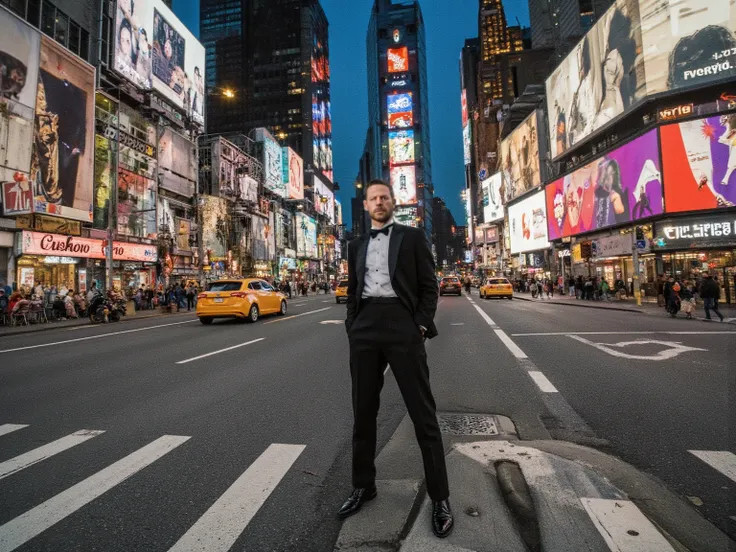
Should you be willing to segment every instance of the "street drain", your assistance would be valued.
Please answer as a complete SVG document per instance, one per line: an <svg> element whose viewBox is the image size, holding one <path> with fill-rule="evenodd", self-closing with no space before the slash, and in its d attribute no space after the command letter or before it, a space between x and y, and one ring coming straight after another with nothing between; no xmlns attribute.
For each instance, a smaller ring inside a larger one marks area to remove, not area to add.
<svg viewBox="0 0 736 552"><path fill-rule="evenodd" d="M486 415L439 413L438 418L439 426L443 434L456 435L498 435L499 433L494 417Z"/></svg>

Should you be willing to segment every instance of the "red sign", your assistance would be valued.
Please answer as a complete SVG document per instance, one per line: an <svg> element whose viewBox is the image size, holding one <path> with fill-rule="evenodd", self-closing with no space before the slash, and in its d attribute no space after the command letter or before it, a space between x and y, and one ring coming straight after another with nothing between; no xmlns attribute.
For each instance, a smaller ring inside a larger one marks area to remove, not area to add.
<svg viewBox="0 0 736 552"><path fill-rule="evenodd" d="M407 72L408 70L409 59L408 56L408 47L401 47L399 48L391 48L387 50L388 64L388 73Z"/></svg>
<svg viewBox="0 0 736 552"><path fill-rule="evenodd" d="M102 240L57 234L27 231L22 231L22 254L47 255L101 259L106 259L106 240ZM113 259L125 261L157 262L157 257L156 245L139 244L115 241L113 245Z"/></svg>
<svg viewBox="0 0 736 552"><path fill-rule="evenodd" d="M31 214L33 203L32 186L23 173L16 172L14 176L14 182L1 182L2 201L5 215L12 215Z"/></svg>
<svg viewBox="0 0 736 552"><path fill-rule="evenodd" d="M467 98L466 89L463 89L461 93L461 104L462 126L464 127L468 124L468 119Z"/></svg>
<svg viewBox="0 0 736 552"><path fill-rule="evenodd" d="M408 112L392 113L388 114L389 122L389 129L400 128L408 128L413 126L413 111L406 111Z"/></svg>

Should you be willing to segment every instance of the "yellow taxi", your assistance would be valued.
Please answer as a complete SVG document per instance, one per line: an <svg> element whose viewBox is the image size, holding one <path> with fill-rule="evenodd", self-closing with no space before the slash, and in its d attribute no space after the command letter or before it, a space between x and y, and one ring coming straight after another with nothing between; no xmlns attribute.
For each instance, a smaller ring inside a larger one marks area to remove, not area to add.
<svg viewBox="0 0 736 552"><path fill-rule="evenodd" d="M480 286L480 295L481 299L488 299L492 297L506 297L511 300L513 299L513 288L508 279L501 277L493 277L487 279L484 285Z"/></svg>
<svg viewBox="0 0 736 552"><path fill-rule="evenodd" d="M343 302L347 302L347 297L348 281L347 279L343 279L339 281L337 286L335 290L336 303L339 304Z"/></svg>
<svg viewBox="0 0 736 552"><path fill-rule="evenodd" d="M287 313L287 306L286 295L275 290L270 284L263 280L255 278L247 279L225 279L211 283L206 291L199 294L196 307L196 314L202 324L210 324L216 318L233 318L244 319L250 322L256 322L261 315L275 314L283 316Z"/></svg>

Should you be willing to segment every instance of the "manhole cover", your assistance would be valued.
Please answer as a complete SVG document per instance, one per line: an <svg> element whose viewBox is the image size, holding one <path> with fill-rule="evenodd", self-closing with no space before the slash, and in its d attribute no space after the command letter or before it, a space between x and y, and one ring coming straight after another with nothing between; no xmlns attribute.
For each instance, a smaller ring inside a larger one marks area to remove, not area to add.
<svg viewBox="0 0 736 552"><path fill-rule="evenodd" d="M438 421L442 434L459 435L498 435L499 433L493 416L468 414L450 414L444 413L438 415Z"/></svg>

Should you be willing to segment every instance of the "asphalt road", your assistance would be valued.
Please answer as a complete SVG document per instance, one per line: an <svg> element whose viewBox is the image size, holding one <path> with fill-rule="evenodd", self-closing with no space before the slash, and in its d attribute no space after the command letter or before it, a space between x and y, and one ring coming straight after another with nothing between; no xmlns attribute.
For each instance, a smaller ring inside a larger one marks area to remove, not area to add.
<svg viewBox="0 0 736 552"><path fill-rule="evenodd" d="M346 308L327 295L292 300L288 317L266 317L254 325L225 321L202 327L193 317L163 318L0 337L0 551L164 551L169 550L330 551L341 527L334 514L350 489L351 412L347 341L342 324ZM594 442L663 480L680 495L692 497L704 515L734 536L736 483L718 470L722 451L734 451L733 417L736 328L633 314L509 301L481 301L476 295L471 303L467 297L442 297L436 321L441 335L428 344L432 383L440 411L498 413L512 418L522 439L543 439L561 435L585 443ZM406 412L393 378L387 376L379 418L379 448L388 440ZM705 350L683 350L663 360L625 358L620 355L655 356L678 345ZM544 380L533 380L526 370L543 373ZM705 460L688 451L713 451ZM643 333L686 331L692 334ZM607 349L595 343L619 344Z"/></svg>

